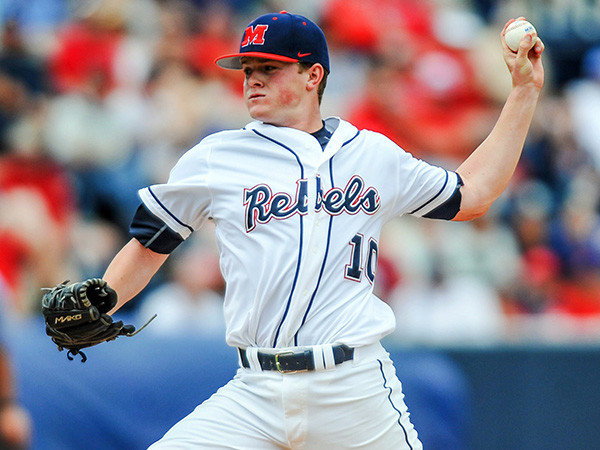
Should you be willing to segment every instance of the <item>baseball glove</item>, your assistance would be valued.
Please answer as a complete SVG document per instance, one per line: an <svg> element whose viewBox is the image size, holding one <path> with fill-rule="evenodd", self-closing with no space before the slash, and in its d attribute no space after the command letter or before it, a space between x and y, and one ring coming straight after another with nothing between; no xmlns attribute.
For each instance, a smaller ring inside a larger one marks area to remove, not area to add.
<svg viewBox="0 0 600 450"><path fill-rule="evenodd" d="M84 281L70 284L66 281L52 288L45 288L45 293L42 298L42 312L46 325L46 332L58 347L59 351L67 349L67 359L72 360L75 355L80 354L83 362L87 360L86 355L80 350L103 342L113 340L122 335L127 336L132 336L137 333L133 325L124 325L123 321L114 321L108 313L117 303L117 294L103 279L93 278Z"/></svg>

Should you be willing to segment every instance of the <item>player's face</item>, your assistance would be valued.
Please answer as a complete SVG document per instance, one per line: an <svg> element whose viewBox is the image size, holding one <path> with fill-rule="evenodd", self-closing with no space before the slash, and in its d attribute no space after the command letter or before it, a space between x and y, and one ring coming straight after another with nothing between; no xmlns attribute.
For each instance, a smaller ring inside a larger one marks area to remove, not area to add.
<svg viewBox="0 0 600 450"><path fill-rule="evenodd" d="M244 90L245 101L251 118L279 126L293 126L297 120L305 112L305 100L307 95L306 84L308 77L306 72L302 72L297 64L257 58L242 58L242 69L245 75Z"/></svg>

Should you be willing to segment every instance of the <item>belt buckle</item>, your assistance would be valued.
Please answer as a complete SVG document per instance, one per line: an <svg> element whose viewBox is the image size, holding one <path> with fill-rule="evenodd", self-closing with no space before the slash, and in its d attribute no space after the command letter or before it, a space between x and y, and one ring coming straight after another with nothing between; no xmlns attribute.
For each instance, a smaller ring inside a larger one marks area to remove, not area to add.
<svg viewBox="0 0 600 450"><path fill-rule="evenodd" d="M280 355L281 356L293 355L296 354L292 351L282 351L284 352L279 352L274 355L275 363L275 364L277 371L283 374L288 373L296 373L308 371L308 369L307 368L300 370L283 369L279 360Z"/></svg>

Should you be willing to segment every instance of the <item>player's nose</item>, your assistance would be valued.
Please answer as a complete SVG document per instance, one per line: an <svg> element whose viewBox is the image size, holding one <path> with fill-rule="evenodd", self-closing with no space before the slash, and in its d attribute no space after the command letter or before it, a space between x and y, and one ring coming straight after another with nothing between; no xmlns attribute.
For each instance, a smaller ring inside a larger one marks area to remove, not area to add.
<svg viewBox="0 0 600 450"><path fill-rule="evenodd" d="M250 86L259 86L263 84L263 83L260 77L256 72L257 71L252 71L246 75L246 79L245 80L247 85Z"/></svg>

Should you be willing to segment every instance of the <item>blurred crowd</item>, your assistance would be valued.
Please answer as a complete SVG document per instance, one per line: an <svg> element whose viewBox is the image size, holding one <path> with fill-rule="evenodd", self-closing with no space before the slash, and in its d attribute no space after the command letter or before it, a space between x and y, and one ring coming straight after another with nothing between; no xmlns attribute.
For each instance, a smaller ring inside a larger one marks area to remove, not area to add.
<svg viewBox="0 0 600 450"><path fill-rule="evenodd" d="M128 224L138 204L137 189L166 180L171 167L184 152L209 133L228 128L238 128L250 121L241 96L242 74L220 69L212 63L216 56L236 50L244 25L260 14L284 9L311 17L324 28L330 47L332 71L323 100L323 114L341 116L360 127L382 132L415 156L453 170L487 136L510 89L510 78L502 60L499 33L507 19L523 15L533 22L545 43L546 86L516 176L487 216L469 223L450 223L405 217L392 221L383 232L376 293L396 310L398 341L439 345L478 345L499 342L600 342L600 6L585 1L335 0L278 1L236 0L6 0L0 3L0 299L8 313L23 318L39 313L40 287L102 274L115 253L128 239ZM147 329L163 333L190 332L223 333L222 304L223 288L210 224L181 246L129 310L145 317L158 311L160 318Z"/></svg>

